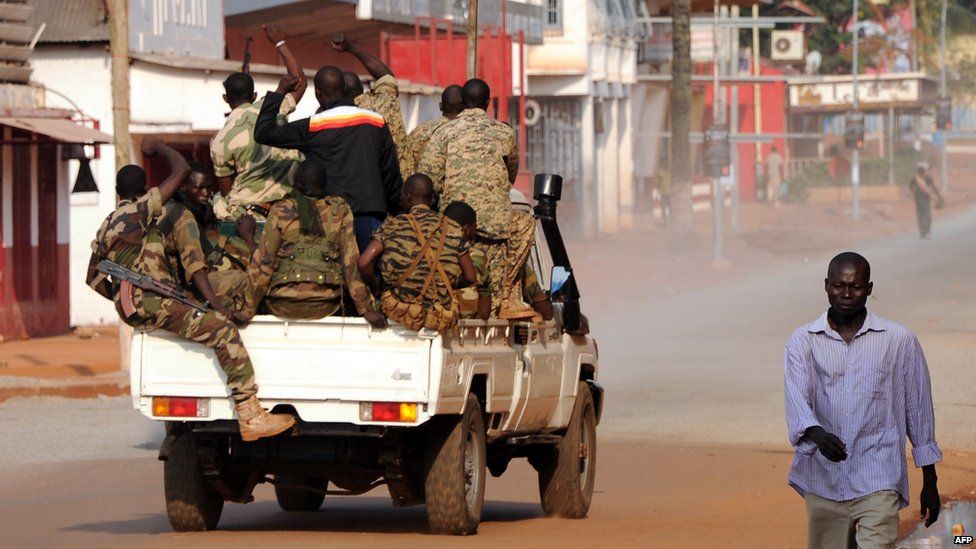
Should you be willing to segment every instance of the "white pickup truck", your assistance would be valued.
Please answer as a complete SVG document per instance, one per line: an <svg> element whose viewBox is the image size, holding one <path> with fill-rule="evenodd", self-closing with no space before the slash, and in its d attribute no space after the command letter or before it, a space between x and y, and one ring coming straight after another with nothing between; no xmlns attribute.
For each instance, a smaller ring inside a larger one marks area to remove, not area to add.
<svg viewBox="0 0 976 549"><path fill-rule="evenodd" d="M280 507L287 511L316 511L327 495L358 495L385 484L396 506L426 503L429 526L434 533L473 534L480 523L487 471L499 477L513 458L526 457L538 472L542 506L547 513L578 518L587 514L593 490L596 452L596 429L602 409L603 391L597 383L598 353L578 307L578 293L555 220L555 204L559 197L560 177L539 175L536 183L537 213L543 230L530 260L546 288L556 276L555 320L539 324L465 320L448 333L413 331L397 325L378 331L360 318L332 317L315 321L288 321L260 315L240 332L253 361L263 405L277 412L289 411L299 419L296 427L284 435L248 443L241 441L232 403L213 352L165 331L136 331L129 356L134 407L150 418L166 423L167 436L161 449L168 517L178 531L214 529L226 501L248 503L257 483L272 482ZM514 206L529 210L528 200L513 191Z"/></svg>

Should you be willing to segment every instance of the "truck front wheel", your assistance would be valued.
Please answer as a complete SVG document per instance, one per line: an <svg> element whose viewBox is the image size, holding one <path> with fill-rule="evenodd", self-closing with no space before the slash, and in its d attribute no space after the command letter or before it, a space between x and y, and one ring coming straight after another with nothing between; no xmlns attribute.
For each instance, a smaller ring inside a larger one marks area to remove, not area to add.
<svg viewBox="0 0 976 549"><path fill-rule="evenodd" d="M216 528L223 509L224 499L203 476L203 472L198 460L197 445L194 433L187 432L181 435L174 443L169 457L164 466L164 481L167 515L174 530L182 532L211 530Z"/></svg>
<svg viewBox="0 0 976 549"><path fill-rule="evenodd" d="M481 408L475 395L469 393L462 416L450 418L436 418L428 437L425 494L428 520L431 531L438 534L467 535L476 533L480 521L484 501L486 472L486 435Z"/></svg>
<svg viewBox="0 0 976 549"><path fill-rule="evenodd" d="M568 428L562 440L554 447L542 448L532 461L539 474L539 486L542 505L546 514L557 515L567 518L584 518L588 512L592 498L595 475L596 453L596 425L594 404L591 391L585 382L580 382L574 407Z"/></svg>
<svg viewBox="0 0 976 549"><path fill-rule="evenodd" d="M328 480L301 476L283 475L275 475L276 482L280 482L283 486L275 485L275 495L281 509L285 511L300 512L310 512L317 511L323 503L326 494L298 488L293 488L286 485L305 485L325 491L328 484Z"/></svg>

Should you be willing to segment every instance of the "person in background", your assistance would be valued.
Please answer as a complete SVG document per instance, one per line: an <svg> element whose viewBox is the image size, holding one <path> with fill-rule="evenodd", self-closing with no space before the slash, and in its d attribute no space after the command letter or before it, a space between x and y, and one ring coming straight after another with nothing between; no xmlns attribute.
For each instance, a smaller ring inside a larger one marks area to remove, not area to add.
<svg viewBox="0 0 976 549"><path fill-rule="evenodd" d="M788 482L806 501L809 549L895 548L898 532L898 510L910 504L906 452L906 436L911 442L914 465L922 468L921 513L927 527L937 520L941 507L935 464L943 458L935 439L935 421L929 372L923 350L912 330L877 315L865 308L873 289L870 265L862 255L846 251L830 260L824 285L830 308L814 321L798 328L789 338L784 353L785 398L788 438L795 451Z"/></svg>
<svg viewBox="0 0 976 549"><path fill-rule="evenodd" d="M780 189L783 179L783 159L778 152L777 147L773 146L770 153L766 159L766 176L767 198L769 202L777 206L781 203L780 193Z"/></svg>
<svg viewBox="0 0 976 549"><path fill-rule="evenodd" d="M343 73L346 87L346 99L354 102L357 107L380 113L390 131L396 149L401 176L405 179L415 172L415 159L411 156L407 141L407 136L401 104L398 98L399 92L397 80L388 66L379 59L355 43L348 40L345 34L341 33L333 37L331 44L334 50L349 53L356 57L374 79L371 90L366 91L358 75L347 71Z"/></svg>
<svg viewBox="0 0 976 549"><path fill-rule="evenodd" d="M909 188L912 193L915 202L920 238L925 239L931 238L932 201L934 196L936 207L942 208L943 198L928 171L929 167L927 162L917 162L916 168L917 172L909 183Z"/></svg>
<svg viewBox="0 0 976 549"><path fill-rule="evenodd" d="M657 185L655 189L660 209L660 217L663 225L668 226L670 222L671 212L671 197L670 193L671 173L668 161L664 161L658 173L657 181Z"/></svg>
<svg viewBox="0 0 976 549"><path fill-rule="evenodd" d="M227 234L233 234L234 222L247 212L263 220L270 204L286 196L290 190L290 178L301 157L300 152L258 144L254 138L254 128L264 100L256 100L253 77L244 73L233 73L224 80L224 99L231 109L222 128L211 141L210 152L221 196L215 201L214 210L219 220L228 221L222 226ZM275 123L283 125L304 94L307 82L303 71L285 43L285 32L277 26L264 26L266 37L276 48L284 61L289 74L298 80L294 88L278 105L275 115Z"/></svg>

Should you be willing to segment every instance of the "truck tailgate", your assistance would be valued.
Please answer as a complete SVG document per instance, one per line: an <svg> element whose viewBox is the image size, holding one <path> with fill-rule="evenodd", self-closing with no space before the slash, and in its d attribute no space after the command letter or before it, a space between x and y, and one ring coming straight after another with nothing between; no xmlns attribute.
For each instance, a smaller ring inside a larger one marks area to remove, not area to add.
<svg viewBox="0 0 976 549"><path fill-rule="evenodd" d="M253 362L260 397L266 401L354 401L423 402L427 401L431 339L397 326L375 331L361 318L332 317L313 321L285 321L269 316L258 316L240 333ZM213 351L201 345L162 330L138 331L134 334L130 356L133 388L139 387L139 396L226 397L229 392Z"/></svg>

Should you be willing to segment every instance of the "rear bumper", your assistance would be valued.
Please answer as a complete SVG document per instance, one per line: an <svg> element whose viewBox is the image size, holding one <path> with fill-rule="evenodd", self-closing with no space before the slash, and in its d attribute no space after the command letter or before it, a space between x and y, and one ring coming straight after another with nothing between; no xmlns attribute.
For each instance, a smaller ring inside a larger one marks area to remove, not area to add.
<svg viewBox="0 0 976 549"><path fill-rule="evenodd" d="M320 424L347 425L355 427L409 427L421 425L431 419L426 403L418 403L416 420L411 422L363 421L360 417L360 401L308 401L298 400L278 401L270 399L261 399L262 406L271 411L294 414L302 424ZM182 417L158 416L153 413L152 396L142 396L137 399L137 409L148 418L163 421L211 423L232 423L236 433L236 412L232 402L228 397L209 398L209 411L205 417Z"/></svg>

